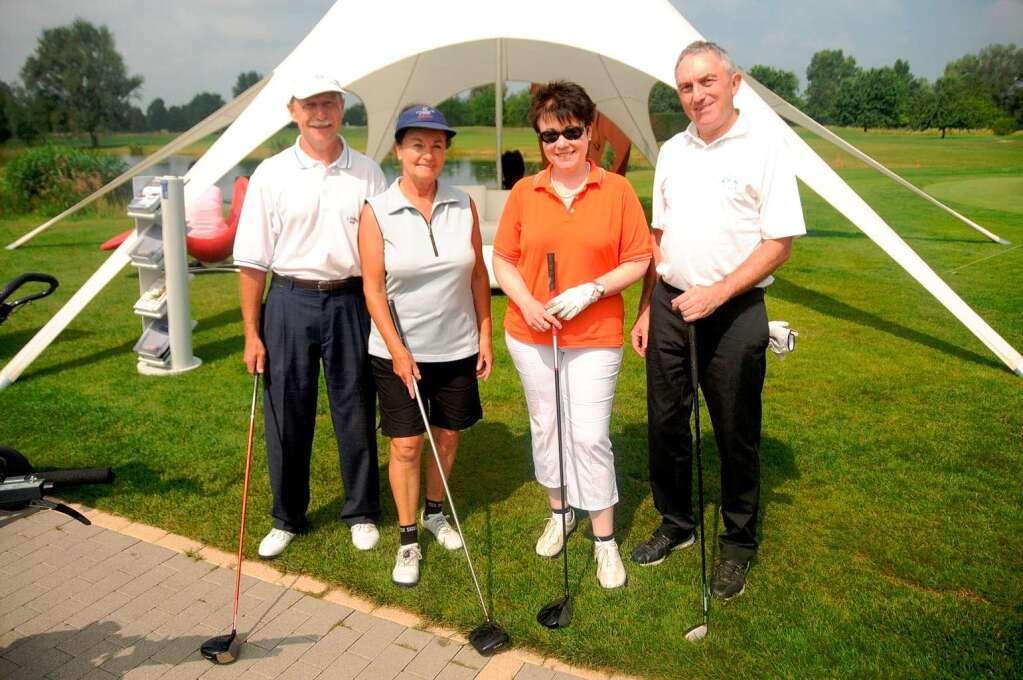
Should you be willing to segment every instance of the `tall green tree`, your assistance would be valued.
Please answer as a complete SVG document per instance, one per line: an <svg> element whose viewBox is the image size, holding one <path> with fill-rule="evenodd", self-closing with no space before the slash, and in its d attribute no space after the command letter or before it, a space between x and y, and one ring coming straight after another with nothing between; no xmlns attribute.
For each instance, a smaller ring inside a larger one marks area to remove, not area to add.
<svg viewBox="0 0 1023 680"><path fill-rule="evenodd" d="M250 70L239 74L232 89L232 96L237 97L251 86L256 84L263 78L263 74L253 70Z"/></svg>
<svg viewBox="0 0 1023 680"><path fill-rule="evenodd" d="M986 88L975 79L952 75L939 78L932 87L925 87L914 99L909 123L916 129L939 129L944 139L949 129L970 129L987 127L1002 114L990 99Z"/></svg>
<svg viewBox="0 0 1023 680"><path fill-rule="evenodd" d="M513 94L506 96L503 107L503 121L506 126L525 127L529 126L528 119L528 114L530 106L531 96L530 92L527 87Z"/></svg>
<svg viewBox="0 0 1023 680"><path fill-rule="evenodd" d="M97 131L114 126L123 119L131 100L144 80L138 75L128 76L122 56L116 49L112 35L105 25L98 27L80 18L69 25L44 30L38 41L35 52L26 61L21 71L21 77L29 97L36 99L49 114L54 125L61 129L88 133L93 147L98 146Z"/></svg>
<svg viewBox="0 0 1023 680"><path fill-rule="evenodd" d="M220 94L209 92L200 92L194 96L184 108L184 129L190 128L217 110L224 106L225 103Z"/></svg>
<svg viewBox="0 0 1023 680"><path fill-rule="evenodd" d="M363 126L367 125L367 114L365 106L362 102L358 102L346 107L345 108L343 121L344 125Z"/></svg>
<svg viewBox="0 0 1023 680"><path fill-rule="evenodd" d="M0 80L0 143L5 142L13 136L13 127L7 113L13 99L13 94L9 86L4 82Z"/></svg>
<svg viewBox="0 0 1023 680"><path fill-rule="evenodd" d="M893 68L885 67L866 70L844 80L837 94L835 104L835 122L844 125L854 125L862 128L865 133L869 128L890 127L898 127L905 85Z"/></svg>
<svg viewBox="0 0 1023 680"><path fill-rule="evenodd" d="M806 72L807 83L805 112L821 124L832 124L838 122L837 110L838 94L844 81L855 76L860 70L854 57L844 55L843 50L823 50L814 54Z"/></svg>
<svg viewBox="0 0 1023 680"><path fill-rule="evenodd" d="M472 88L467 103L471 125L482 126L495 126L495 109L496 99L495 88L493 84L489 84Z"/></svg>
<svg viewBox="0 0 1023 680"><path fill-rule="evenodd" d="M668 113L681 113L683 110L677 94L676 90L658 81L654 85L651 89L648 102L649 114Z"/></svg>
<svg viewBox="0 0 1023 680"><path fill-rule="evenodd" d="M444 115L449 125L455 127L470 125L471 121L469 115L467 102L459 97L455 96L444 100L437 107Z"/></svg>
<svg viewBox="0 0 1023 680"><path fill-rule="evenodd" d="M169 130L170 128L166 104L162 98L155 98L146 109L146 121L148 131L154 131Z"/></svg>
<svg viewBox="0 0 1023 680"><path fill-rule="evenodd" d="M946 66L945 77L960 77L980 83L993 102L1007 113L1016 117L1023 123L1023 49L1013 44L993 44L984 48L977 54L968 54Z"/></svg>
<svg viewBox="0 0 1023 680"><path fill-rule="evenodd" d="M763 65L756 65L749 69L749 75L789 103L797 107L802 107L803 103L799 95L799 79L794 72Z"/></svg>

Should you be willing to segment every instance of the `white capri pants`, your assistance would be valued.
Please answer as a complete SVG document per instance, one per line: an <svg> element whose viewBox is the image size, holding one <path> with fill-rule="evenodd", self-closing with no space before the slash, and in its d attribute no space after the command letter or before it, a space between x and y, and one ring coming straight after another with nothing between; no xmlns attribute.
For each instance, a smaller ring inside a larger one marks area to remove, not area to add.
<svg viewBox="0 0 1023 680"><path fill-rule="evenodd" d="M566 497L570 506L587 511L596 511L611 507L619 501L613 455L609 434L612 403L622 358L622 348L600 348L560 349L559 365L562 399ZM546 488L560 488L556 418L553 351L550 345L524 343L505 333L506 344L523 386L530 419L533 460L536 480Z"/></svg>

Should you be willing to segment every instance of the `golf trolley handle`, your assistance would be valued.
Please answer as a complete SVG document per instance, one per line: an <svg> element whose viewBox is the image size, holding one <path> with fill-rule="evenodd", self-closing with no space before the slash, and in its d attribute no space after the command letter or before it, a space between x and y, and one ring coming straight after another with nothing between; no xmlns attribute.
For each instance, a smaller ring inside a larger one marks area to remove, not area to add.
<svg viewBox="0 0 1023 680"><path fill-rule="evenodd" d="M114 474L110 468L58 470L45 472L32 472L19 476L10 475L0 478L0 504L7 504L25 502L29 505L54 510L65 514L86 525L92 524L86 517L76 510L62 503L55 503L44 498L49 493L56 489L89 484L108 483L113 482Z"/></svg>
<svg viewBox="0 0 1023 680"><path fill-rule="evenodd" d="M53 489L67 488L82 485L112 483L114 476L112 469L108 467L104 468L57 470L33 473L37 476L52 484Z"/></svg>
<svg viewBox="0 0 1023 680"><path fill-rule="evenodd" d="M53 293L60 284L55 277L43 273L29 272L19 276L6 285L0 293L0 324L4 321L11 313L21 306L31 302L45 297ZM35 292L8 303L5 301L25 284L32 282L47 284L47 288L41 291Z"/></svg>

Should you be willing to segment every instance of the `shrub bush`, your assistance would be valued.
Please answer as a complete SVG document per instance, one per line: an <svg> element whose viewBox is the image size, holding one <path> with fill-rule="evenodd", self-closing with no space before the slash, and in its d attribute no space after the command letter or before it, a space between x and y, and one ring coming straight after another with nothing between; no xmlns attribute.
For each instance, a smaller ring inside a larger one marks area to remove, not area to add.
<svg viewBox="0 0 1023 680"><path fill-rule="evenodd" d="M651 127L655 138L658 142L666 140L685 129L689 125L689 120L683 113L666 112L664 113L654 113L650 114Z"/></svg>
<svg viewBox="0 0 1023 680"><path fill-rule="evenodd" d="M119 159L93 151L64 146L47 145L41 147L25 149L6 165L0 183L0 194L4 199L4 212L11 214L36 212L54 214L64 210L95 191L124 171L125 166Z"/></svg>
<svg viewBox="0 0 1023 680"><path fill-rule="evenodd" d="M1014 133L1017 129L1017 122L1012 118L1007 116L1003 116L996 119L992 124L992 130L995 135L1004 136Z"/></svg>

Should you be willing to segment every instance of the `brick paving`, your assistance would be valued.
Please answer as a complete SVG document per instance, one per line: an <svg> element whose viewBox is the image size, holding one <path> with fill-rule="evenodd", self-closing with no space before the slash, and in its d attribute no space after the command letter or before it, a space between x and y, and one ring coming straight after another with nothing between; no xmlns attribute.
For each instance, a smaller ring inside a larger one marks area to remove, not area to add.
<svg viewBox="0 0 1023 680"><path fill-rule="evenodd" d="M477 654L457 632L423 627L413 613L384 608L310 578L280 573L266 564L245 562L237 630L244 642L236 663L218 667L201 658L197 650L206 639L229 631L234 574L222 552L200 546L193 541L88 508L78 508L94 522L87 527L59 513L47 511L0 512L0 679L38 678L75 680L252 678L256 680L501 680L610 680L607 674L568 668L564 664L513 649L488 659Z"/></svg>

